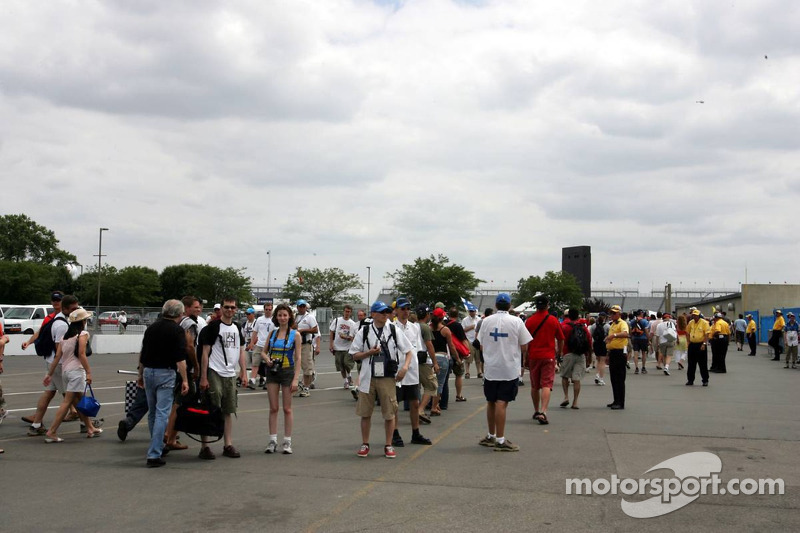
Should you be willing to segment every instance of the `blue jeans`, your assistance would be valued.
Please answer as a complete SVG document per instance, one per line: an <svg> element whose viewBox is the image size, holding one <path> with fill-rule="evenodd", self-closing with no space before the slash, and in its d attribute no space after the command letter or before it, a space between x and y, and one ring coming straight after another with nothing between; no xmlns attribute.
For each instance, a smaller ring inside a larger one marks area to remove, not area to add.
<svg viewBox="0 0 800 533"><path fill-rule="evenodd" d="M151 442L147 454L147 459L160 458L164 447L164 437L173 402L176 374L175 370L167 369L145 368L144 373L145 390L147 395L148 409L148 420L151 437Z"/></svg>
<svg viewBox="0 0 800 533"><path fill-rule="evenodd" d="M443 389L447 382L447 377L449 372L450 360L448 356L437 354L436 356L437 362L439 366L439 370L437 374L438 386L438 395L442 397Z"/></svg>

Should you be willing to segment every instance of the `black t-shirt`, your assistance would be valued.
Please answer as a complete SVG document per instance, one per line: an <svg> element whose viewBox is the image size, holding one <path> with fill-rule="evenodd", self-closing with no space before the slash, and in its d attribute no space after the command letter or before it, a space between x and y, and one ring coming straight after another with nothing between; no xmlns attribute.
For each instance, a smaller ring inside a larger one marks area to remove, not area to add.
<svg viewBox="0 0 800 533"><path fill-rule="evenodd" d="M452 320L447 326L455 337L456 338L462 341L467 341L467 337L462 325L458 321Z"/></svg>
<svg viewBox="0 0 800 533"><path fill-rule="evenodd" d="M148 327L144 334L140 358L140 362L144 368L177 369L177 362L186 360L186 345L184 329L172 320L162 318Z"/></svg>

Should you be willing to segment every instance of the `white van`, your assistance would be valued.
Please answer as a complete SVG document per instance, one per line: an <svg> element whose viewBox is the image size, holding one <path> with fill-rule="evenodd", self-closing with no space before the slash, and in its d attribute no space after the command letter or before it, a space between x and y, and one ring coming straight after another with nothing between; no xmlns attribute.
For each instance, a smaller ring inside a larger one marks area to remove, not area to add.
<svg viewBox="0 0 800 533"><path fill-rule="evenodd" d="M31 335L39 330L44 319L47 315L54 312L53 307L48 304L43 305L13 305L7 308L4 313L5 324L4 329L6 334L12 334L21 333L27 335Z"/></svg>

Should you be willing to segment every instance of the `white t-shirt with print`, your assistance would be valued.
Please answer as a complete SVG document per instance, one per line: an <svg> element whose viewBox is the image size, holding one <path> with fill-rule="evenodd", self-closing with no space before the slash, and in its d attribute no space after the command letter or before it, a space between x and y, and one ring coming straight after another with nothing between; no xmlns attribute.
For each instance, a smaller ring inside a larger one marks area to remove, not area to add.
<svg viewBox="0 0 800 533"><path fill-rule="evenodd" d="M271 317L261 316L256 319L254 327L254 331L257 335L256 346L262 348L265 346L271 333L276 328Z"/></svg>
<svg viewBox="0 0 800 533"><path fill-rule="evenodd" d="M242 334L244 338L245 343L245 347L249 345L253 331L255 330L255 326L256 320L251 321L253 322L245 321L242 327Z"/></svg>
<svg viewBox="0 0 800 533"><path fill-rule="evenodd" d="M353 338L358 330L358 324L350 318L346 320L342 317L338 317L333 320L330 325L330 331L334 332L333 349L337 351L349 351Z"/></svg>
<svg viewBox="0 0 800 533"><path fill-rule="evenodd" d="M221 321L219 328L219 333L225 346L225 351L223 352L222 345L218 338L211 347L209 358L209 367L223 377L234 377L239 360L240 349L242 346L242 338L235 324L227 325ZM225 358L227 355L227 365Z"/></svg>
<svg viewBox="0 0 800 533"><path fill-rule="evenodd" d="M53 324L51 327L51 333L54 344L54 348L50 356L45 358L45 361L48 365L52 363L55 357L57 346L62 340L68 329L68 322L66 320L66 316L62 313L57 313L53 319ZM64 320L56 320L56 318L63 318Z"/></svg>
<svg viewBox="0 0 800 533"><path fill-rule="evenodd" d="M521 366L521 352L520 347L531 342L532 337L521 319L511 315L506 311L499 311L483 319L478 338L483 351L484 363L484 379L491 381L508 381L518 379Z"/></svg>
<svg viewBox="0 0 800 533"><path fill-rule="evenodd" d="M390 322L387 321L381 331L375 324L369 324L366 343L361 329L359 329L348 353L354 354L366 351L375 347L378 342L379 336L387 343L391 357L399 362L399 368L402 368L405 362L405 357L408 352L412 352L412 347L405 334L398 328L396 328L396 342L392 339L390 326ZM367 358L362 360L361 370L359 375L360 379L358 390L365 393L369 392L372 369L371 358Z"/></svg>
<svg viewBox="0 0 800 533"><path fill-rule="evenodd" d="M407 373L398 385L419 385L419 368L418 357L415 355L422 345L421 332L419 325L408 320L404 326L399 320L394 322L398 335L403 332L411 345L412 355L411 361ZM400 365L402 367L405 360L401 358Z"/></svg>

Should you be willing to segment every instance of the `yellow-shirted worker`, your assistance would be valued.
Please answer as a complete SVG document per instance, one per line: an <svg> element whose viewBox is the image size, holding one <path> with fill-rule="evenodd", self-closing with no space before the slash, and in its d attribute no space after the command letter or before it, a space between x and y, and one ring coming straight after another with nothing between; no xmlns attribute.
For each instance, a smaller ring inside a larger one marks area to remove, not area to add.
<svg viewBox="0 0 800 533"><path fill-rule="evenodd" d="M624 409L625 401L625 386L627 357L624 350L627 345L629 336L629 328L627 322L621 319L621 308L617 305L613 305L609 311L610 319L610 326L608 335L604 340L607 347L609 362L609 372L611 381L613 396L613 402L606 405L613 410L620 410Z"/></svg>
<svg viewBox="0 0 800 533"><path fill-rule="evenodd" d="M771 335L768 344L773 348L774 354L773 361L780 361L782 352L781 342L783 335L783 330L785 327L785 320L783 317L782 311L779 309L774 312L776 316L774 325L771 331Z"/></svg>
<svg viewBox="0 0 800 533"><path fill-rule="evenodd" d="M707 366L707 343L711 329L709 323L700 316L699 310L695 309L691 313L691 319L687 325L687 332L689 344L688 349L687 386L693 386L697 366L699 365L702 382L703 386L708 386L709 374Z"/></svg>
<svg viewBox="0 0 800 533"><path fill-rule="evenodd" d="M726 373L726 366L725 362L731 333L729 325L721 313L715 313L713 321L710 327L709 340L712 352L712 358L710 372L719 373Z"/></svg>
<svg viewBox="0 0 800 533"><path fill-rule="evenodd" d="M748 314L746 317L748 321L748 324L746 329L745 334L750 350L749 356L756 356L757 338L757 326L752 314Z"/></svg>

